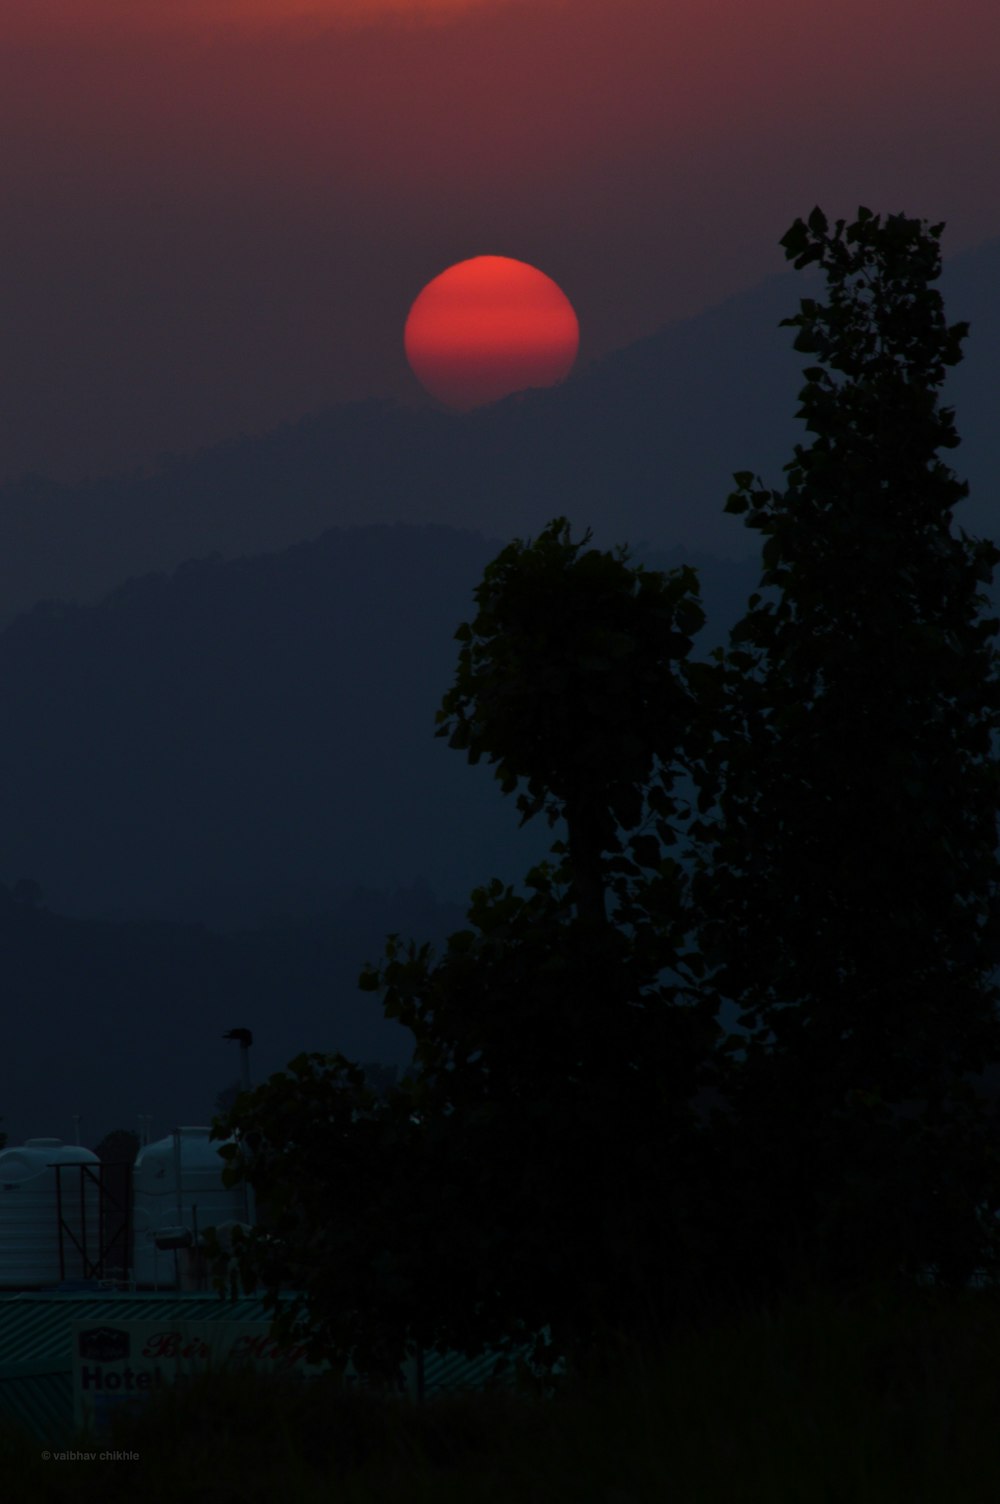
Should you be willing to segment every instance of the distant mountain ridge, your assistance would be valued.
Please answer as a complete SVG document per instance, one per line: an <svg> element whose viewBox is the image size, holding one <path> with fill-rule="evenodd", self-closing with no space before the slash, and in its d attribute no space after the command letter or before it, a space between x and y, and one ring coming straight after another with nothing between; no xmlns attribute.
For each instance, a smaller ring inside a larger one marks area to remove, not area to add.
<svg viewBox="0 0 1000 1504"><path fill-rule="evenodd" d="M162 1132L176 1121L204 1121L235 1072L221 1034L237 1024L255 1029L254 1072L265 1076L303 1049L341 1049L353 1058L407 1061L411 1041L356 984L362 963L380 958L387 933L438 943L462 925L469 892L495 875L517 884L554 837L542 821L518 831L516 811L483 765L474 768L433 735L434 713L455 672L455 626L472 615L474 589L498 542L452 528L393 526L338 530L280 553L232 561L210 559L128 582L97 605L41 605L0 632L0 877L0 970L7 1019L0 1061L0 1111L14 1136L71 1134L71 1114L83 1112L86 1143L151 1111ZM758 580L758 561L734 564L678 550L673 556L646 552L648 567L698 566L708 618L696 652L722 641Z"/></svg>
<svg viewBox="0 0 1000 1504"><path fill-rule="evenodd" d="M434 714L455 676L458 623L474 615L474 588L502 543L445 527L396 525L337 530L279 553L229 561L212 558L127 582L95 605L40 604L0 632L0 826L0 876L37 878L55 908L67 914L240 924L281 911L300 916L330 907L345 886L386 887L426 879L442 899L458 901L494 874L511 881L545 853L551 838L544 829L517 830L517 816L484 765L473 769L434 734ZM754 568L704 560L701 569L710 623L703 646L719 641L755 582ZM696 558L680 551L673 557L648 555L647 564L666 567Z"/></svg>
<svg viewBox="0 0 1000 1504"><path fill-rule="evenodd" d="M364 1058L403 1059L406 1044L382 1023L376 999L354 990L360 961L378 958L388 928L422 940L454 930L470 889L495 875L514 882L547 850L552 832L518 823L485 766L472 769L433 734L434 712L455 674L455 627L474 612L473 589L502 544L564 512L602 546L626 540L650 567L697 566L709 619L698 652L722 640L758 580L757 538L722 511L733 468L752 468L775 484L801 431L794 420L799 361L776 320L794 309L802 284L788 276L617 354L556 391L530 394L463 419L364 403L166 465L157 474L62 488L31 480L0 495L0 713L0 879L37 878L46 906L30 901L30 884L0 897L0 970L8 1006L0 1107L14 1136L70 1132L69 1115L83 1110L86 1142L146 1111L203 1120L236 1068L208 1044L236 1024L261 1029L254 1074L275 1070L300 1048L340 1048ZM1000 471L1000 241L950 267L949 317L970 319L969 357L948 388L964 443L951 460L974 490L955 518L966 531L997 535L995 478Z"/></svg>
<svg viewBox="0 0 1000 1504"><path fill-rule="evenodd" d="M380 960L389 931L439 943L464 920L462 908L439 904L426 885L416 884L393 892L344 891L327 912L219 934L199 925L69 919L35 902L20 901L0 883L0 956L5 1005L4 1046L0 1060L0 1127L16 1142L32 1136L56 1136L72 1142L75 1114L80 1114L82 1142L92 1146L114 1127L135 1129L138 1114L150 1114L154 1138L167 1134L176 1123L209 1123L220 1092L239 1077L238 1058L223 1036L233 1026L252 1028L252 1081L260 1081L303 1051L342 1051L351 1059L409 1063L413 1036L383 1015L376 996L359 991L357 980L364 962Z"/></svg>
<svg viewBox="0 0 1000 1504"><path fill-rule="evenodd" d="M221 1034L236 1024L254 1029L253 1071L258 1080L304 1049L343 1049L350 1057L406 1062L410 1036L383 1019L377 998L356 989L361 964L381 957L387 932L437 942L462 925L469 891L495 875L517 882L553 839L544 823L522 830L486 766L474 768L433 735L435 710L455 674L457 625L474 612L473 590L501 541L450 528L395 525L330 531L317 540L251 559L190 561L172 573L131 579L95 605L41 604L0 631L0 878L0 974L8 1019L0 1066L0 1113L11 1136L72 1135L72 1113L82 1113L85 1143L151 1112L161 1133L178 1121L204 1122L237 1069ZM725 608L751 587L745 569L682 555L701 566L709 612L721 639ZM671 567L682 559L647 555L649 566Z"/></svg>
<svg viewBox="0 0 1000 1504"><path fill-rule="evenodd" d="M82 1112L85 1143L152 1112L155 1133L211 1116L216 1094L237 1075L225 1029L254 1028L253 1072L260 1080L302 1049L342 1049L351 1057L405 1061L410 1042L355 984L362 961L379 958L387 931L439 941L459 925L469 889L495 875L514 882L547 850L552 832L518 823L485 766L472 769L433 734L434 713L455 672L457 623L473 614L473 589L502 544L564 512L602 546L625 540L650 567L698 566L709 621L697 651L722 640L758 579L757 539L721 510L735 469L751 468L775 485L801 431L794 417L801 362L777 320L795 311L804 283L790 273L617 353L553 391L528 394L464 418L376 403L340 407L277 431L164 463L155 475L119 476L65 488L31 477L0 492L0 844L0 879L38 879L0 892L0 970L7 1012L0 1066L0 1113L11 1136L72 1135L72 1113ZM974 491L955 519L966 531L997 536L996 481L1000 471L1000 241L948 263L944 281L949 317L972 322L967 358L948 385L964 444L951 461Z"/></svg>
<svg viewBox="0 0 1000 1504"><path fill-rule="evenodd" d="M720 641L756 582L757 537L722 510L734 468L753 468L775 484L801 430L794 417L800 359L777 321L795 308L809 281L789 273L610 356L557 389L526 394L464 417L370 403L338 408L262 438L220 446L144 477L119 477L72 489L27 482L0 495L0 601L39 602L0 632L1 877L36 876L63 912L232 923L290 904L300 914L348 881L379 887L426 877L443 899L458 900L487 875L518 874L546 845L530 828L519 834L486 769L469 770L433 734L433 715L455 672L454 627L472 611L472 594L486 564L513 534L532 534L561 512L603 546L625 540L657 567L699 563L710 621L703 646ZM967 358L949 386L964 442L952 462L974 485L956 520L970 532L996 531L995 477L1000 473L1000 240L949 263L944 280L949 316L972 322Z"/></svg>
<svg viewBox="0 0 1000 1504"><path fill-rule="evenodd" d="M378 402L342 405L260 437L238 439L191 456L166 459L155 473L114 476L67 488L32 476L0 490L0 620L43 599L95 600L131 575L172 569L188 558L214 552L230 557L280 550L334 527L380 522L438 523L504 538L535 532L558 512L594 529L597 542L644 541L657 548L680 546L730 558L748 557L755 547L738 520L722 513L733 470L752 469L774 484L802 431L794 416L803 358L791 351L792 332L778 327L812 285L808 277L789 271L688 320L683 319L583 370L556 389L528 393L463 416ZM947 261L942 281L949 319L972 322L965 361L948 384L964 443L954 463L974 488L961 523L971 531L988 533L997 525L994 487L1000 456L1000 240Z"/></svg>

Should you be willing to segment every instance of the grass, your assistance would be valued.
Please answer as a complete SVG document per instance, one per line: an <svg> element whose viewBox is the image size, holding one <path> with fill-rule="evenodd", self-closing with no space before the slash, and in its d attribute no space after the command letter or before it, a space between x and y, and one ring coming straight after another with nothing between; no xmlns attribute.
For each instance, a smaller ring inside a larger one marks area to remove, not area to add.
<svg viewBox="0 0 1000 1504"><path fill-rule="evenodd" d="M321 1380L304 1390L251 1374L224 1375L156 1396L144 1414L122 1420L111 1438L68 1442L79 1450L122 1449L140 1453L135 1463L40 1463L38 1441L11 1428L0 1435L0 1474L4 1496L23 1504L52 1500L203 1504L387 1504L552 1504L764 1504L993 1504L1000 1495L1000 1294L990 1291L870 1293L846 1305L820 1293L719 1325L704 1323L660 1347L627 1345L608 1357L602 1376L579 1379L552 1400L533 1399L508 1391L433 1397L422 1407L370 1394L337 1391Z"/></svg>

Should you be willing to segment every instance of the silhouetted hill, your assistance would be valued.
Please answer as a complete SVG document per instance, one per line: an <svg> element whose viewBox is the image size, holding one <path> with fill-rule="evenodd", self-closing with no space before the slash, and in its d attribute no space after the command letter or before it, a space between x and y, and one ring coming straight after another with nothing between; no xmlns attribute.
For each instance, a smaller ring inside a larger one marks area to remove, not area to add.
<svg viewBox="0 0 1000 1504"><path fill-rule="evenodd" d="M189 557L216 551L227 557L280 549L330 528L377 522L436 523L477 530L502 538L538 531L551 516L565 512L580 526L593 525L598 543L647 540L658 548L685 547L736 558L754 552L753 539L722 508L734 470L754 469L775 484L801 430L794 417L802 358L791 350L792 331L777 328L811 286L809 276L789 272L610 356L551 391L529 393L465 416L376 402L339 406L262 437L239 439L188 458L167 459L155 474L115 476L68 488L30 477L0 492L0 620L42 598L93 600L131 574L170 569ZM994 479L1000 468L1000 240L947 262L942 284L950 318L972 321L966 357L950 384L964 441L957 464L974 486L962 525L984 534L995 526Z"/></svg>
<svg viewBox="0 0 1000 1504"><path fill-rule="evenodd" d="M543 825L518 831L516 813L484 766L473 768L434 734L434 714L455 675L458 623L474 614L474 590L501 543L447 528L396 526L331 531L314 542L255 559L190 561L171 575L132 579L95 606L40 604L0 634L0 828L3 834L2 875L37 878L55 909L68 914L234 924L285 911L299 917L333 905L345 886L394 887L424 877L444 900L459 901L494 873L512 881L545 852L551 839ZM703 560L705 596L717 641L755 583L754 570ZM664 568L688 555L649 557Z"/></svg>
<svg viewBox="0 0 1000 1504"><path fill-rule="evenodd" d="M7 1021L0 1061L0 1112L10 1136L73 1135L72 1113L82 1113L85 1143L150 1112L158 1135L179 1121L204 1122L238 1065L222 1034L236 1024L255 1029L254 1074L261 1079L303 1049L341 1049L353 1058L407 1061L410 1035L383 1020L378 1000L355 986L362 963L380 957L388 932L439 942L461 925L470 888L496 875L517 881L553 838L543 823L519 832L516 813L483 765L475 769L433 735L435 710L455 674L457 625L474 611L473 591L501 543L443 527L380 527L335 531L277 554L226 562L214 557L127 582L95 606L41 604L0 632L0 826L4 830L1 873L21 880L0 893L0 973ZM717 640L754 583L753 570L681 554L646 559L652 567L699 561Z"/></svg>
<svg viewBox="0 0 1000 1504"><path fill-rule="evenodd" d="M152 1115L152 1134L162 1136L178 1123L207 1123L214 1112L218 1093L239 1077L239 1055L221 1035L234 1026L250 1026L255 1036L251 1057L253 1080L262 1080L303 1050L342 1050L349 1058L407 1064L413 1044L409 1032L383 1018L377 997L356 988L362 964L381 958L387 932L440 942L463 922L463 909L438 903L424 884L390 894L363 890L342 893L330 912L297 921L286 919L224 935L193 925L100 922L66 918L38 905L16 901L0 884L0 969L4 999L4 1040L0 1070L0 1124L11 1140L53 1135L73 1141L73 1115L80 1113L82 1141L92 1146L114 1127L135 1128L138 1113Z"/></svg>
<svg viewBox="0 0 1000 1504"><path fill-rule="evenodd" d="M0 803L6 876L32 873L44 885L53 914L29 880L0 893L0 978L6 1007L0 1067L0 1110L12 1135L72 1134L71 1113L82 1112L87 1143L149 1111L158 1134L179 1120L204 1120L237 1067L220 1034L237 1024L255 1028L254 1075L273 1072L301 1049L340 1048L354 1058L406 1061L409 1037L383 1021L377 1000L355 988L360 964L381 954L387 932L439 941L461 924L468 890L494 875L517 881L551 839L545 826L517 831L515 813L483 766L473 769L432 735L434 710L454 671L456 623L470 614L473 589L497 543L448 529L394 527L335 532L277 555L231 562L208 560L126 585L95 607L39 607L0 633ZM699 559L711 624L701 646L720 640L756 581L756 568ZM648 564L669 567L681 558L648 556Z"/></svg>
<svg viewBox="0 0 1000 1504"><path fill-rule="evenodd" d="M775 483L800 431L793 418L800 361L776 321L795 308L803 280L789 275L618 353L556 391L531 394L464 418L373 404L335 409L263 439L236 442L142 475L65 489L30 481L0 494L0 601L21 610L42 595L88 598L90 605L48 601L12 619L0 635L0 875L37 877L55 914L28 901L0 902L7 1028L0 1105L14 1134L71 1133L68 1113L108 1112L85 1130L89 1142L141 1111L200 1119L236 1070L200 1044L238 1023L260 1029L259 1076L302 1048L343 1047L348 1054L388 1058L378 1004L354 990L359 962L378 954L388 928L424 937L454 929L470 888L496 874L513 882L548 848L547 828L522 830L485 766L473 769L433 736L434 713L455 672L455 626L473 612L473 588L502 543L564 511L600 545L629 540L651 566L699 565L710 624L700 648L720 640L757 580L756 538L721 511L734 469L753 468ZM956 520L969 531L996 535L1000 241L952 262L946 278L950 317L972 321L967 359L950 386L964 443L953 462L975 489ZM419 879L452 908L363 919L347 900L356 889L420 892Z"/></svg>

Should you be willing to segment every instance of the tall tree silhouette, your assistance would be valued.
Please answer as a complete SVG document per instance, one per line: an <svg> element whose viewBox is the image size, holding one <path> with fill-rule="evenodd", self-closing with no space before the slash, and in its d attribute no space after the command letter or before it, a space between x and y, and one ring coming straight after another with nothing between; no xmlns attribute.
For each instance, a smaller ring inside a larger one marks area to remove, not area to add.
<svg viewBox="0 0 1000 1504"><path fill-rule="evenodd" d="M814 358L799 400L811 443L796 446L784 489L768 489L744 472L726 506L763 537L761 589L732 633L715 765L720 817L709 832L713 852L695 889L706 908L703 947L719 961L718 990L738 1003L752 1040L741 1086L744 1152L773 1167L772 1196L762 1197L787 1257L804 1237L815 1255L846 1269L913 1267L931 1258L960 1278L977 1252L975 1205L989 1194L989 1163L962 1103L961 1078L997 1056L998 869L996 732L1000 723L1000 686L982 589L1000 556L993 544L952 532L952 512L968 491L938 455L958 445L952 410L938 403L946 371L960 360L966 324L948 325L938 290L941 226L861 209L854 223L830 226L820 209L794 224L781 243L797 269L817 265L827 277L827 300L802 299L795 347ZM771 1133L751 1150L744 1129L751 1119ZM832 1235L844 1197L853 1209L838 1226L851 1254ZM875 1168L883 1140L898 1158Z"/></svg>
<svg viewBox="0 0 1000 1504"><path fill-rule="evenodd" d="M673 791L676 774L708 745L683 668L703 619L694 571L646 572L624 554L589 549L560 517L532 541L511 543L485 571L474 621L461 626L458 674L438 716L438 731L474 762L486 756L525 820L541 813L563 826L549 861L527 873L525 895L495 880L472 893L467 928L451 936L442 955L391 936L384 961L366 972L361 985L381 990L384 1012L413 1030L416 1071L378 1104L360 1069L338 1058L293 1062L293 1074L258 1092L240 1120L251 1147L254 1185L274 1213L270 1252L279 1238L305 1296L310 1325L331 1352L350 1351L355 1364L399 1359L406 1338L467 1351L522 1341L547 1327L552 1340L537 1356L582 1356L602 1322L639 1327L660 1298L677 1246L678 1197L674 1183L693 1124L698 1066L711 1049L716 1025L692 993L697 979L681 954L687 929L681 869L665 852L682 811ZM318 1201L303 1183L304 1158L315 1164L317 1124L329 1123L327 1217L303 1239L302 1208ZM319 1246L321 1261L296 1260L296 1250ZM267 1266L268 1247L259 1243L255 1271Z"/></svg>
<svg viewBox="0 0 1000 1504"><path fill-rule="evenodd" d="M798 268L815 263L827 276L829 300L805 299L792 323L811 364L800 399L812 442L797 447L784 490L769 490L742 472L728 504L763 536L763 576L728 649L699 664L689 656L702 617L693 570L654 575L577 540L559 517L532 543L514 542L485 571L474 620L459 627L459 673L438 714L438 732L473 762L486 757L525 821L541 813L565 829L519 893L496 880L473 892L467 922L436 960L429 945L389 938L386 956L361 981L416 1038L414 1070L382 1097L343 1056L303 1056L241 1103L229 1124L269 1222L240 1249L246 1277L263 1285L275 1309L283 1281L301 1293L284 1307L286 1325L304 1315L318 1354L390 1372L411 1341L473 1353L550 1328L554 1352L582 1358L606 1325L636 1333L651 1316L673 1318L691 1291L741 1301L782 1292L801 1277L841 1285L922 1272L959 1282L992 1253L991 1212L1000 1205L1000 1158L966 1076L1000 1055L994 974L998 957L997 768L1000 685L980 588L1000 556L992 544L951 534L952 511L966 491L937 453L958 443L951 412L937 398L966 330L946 323L936 290L941 226L861 211L850 227L815 212L782 242ZM722 1037L716 1014L724 999L738 1004L745 1049ZM707 1079L719 1088L718 1110L699 1113L694 1096ZM679 833L692 843L688 870L669 851ZM680 774L691 776L697 810L680 797Z"/></svg>
<svg viewBox="0 0 1000 1504"><path fill-rule="evenodd" d="M606 927L610 876L607 857L621 852L620 833L638 828L646 812L643 798L663 767L692 749L698 733L685 676L667 671L667 664L684 662L704 621L693 570L684 568L666 575L629 566L627 549L612 553L586 547L591 533L574 543L567 518L556 518L531 545L515 540L489 565L475 594L479 612L455 634L461 643L456 681L438 712L439 733L474 763L487 756L505 793L522 786L516 802L523 822L543 811L551 824L564 820L566 871L576 912L593 933Z"/></svg>

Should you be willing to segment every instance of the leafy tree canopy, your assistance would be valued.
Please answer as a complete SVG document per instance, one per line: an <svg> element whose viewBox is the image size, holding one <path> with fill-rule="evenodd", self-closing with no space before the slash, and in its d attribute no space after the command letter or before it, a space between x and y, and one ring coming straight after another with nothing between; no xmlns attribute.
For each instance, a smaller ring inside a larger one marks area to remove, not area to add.
<svg viewBox="0 0 1000 1504"><path fill-rule="evenodd" d="M391 935L384 960L361 980L416 1037L413 1072L381 1093L343 1056L303 1056L234 1108L233 1174L248 1174L267 1219L240 1249L244 1275L273 1299L284 1283L300 1292L284 1321L305 1318L318 1352L390 1375L412 1341L471 1352L548 1333L535 1355L583 1357L608 1327L640 1332L655 1319L677 1320L696 1292L776 1294L800 1276L850 1283L935 1269L958 1282L993 1252L989 1215L1000 1203L1000 1155L963 1076L1000 1056L994 975L998 957L996 737L1000 688L982 592L1000 553L950 528L965 489L938 455L958 441L938 391L967 331L947 324L936 289L941 226L867 211L832 227L818 208L783 239L789 260L825 273L828 300L805 299L791 323L810 364L799 400L807 431L776 491L742 471L727 506L762 535L762 580L726 650L699 664L690 651L703 619L693 570L654 574L575 539L559 517L533 542L514 541L486 570L436 731L473 762L486 758L525 821L541 813L563 829L520 893L496 880L473 892L465 927L441 954ZM737 1053L717 1022L723 1002L737 1004L747 1048ZM696 789L694 810L677 794L681 775ZM707 1114L699 1089L714 1084L717 1110Z"/></svg>
<svg viewBox="0 0 1000 1504"><path fill-rule="evenodd" d="M558 1338L548 1356L586 1342L598 1314L632 1293L637 1267L649 1281L665 1256L669 1171L660 1161L664 1142L689 1130L697 1070L716 1025L687 993L698 962L681 955L685 930L683 870L666 850L684 816L671 794L675 773L706 742L683 668L702 618L693 570L660 576L629 565L624 550L603 554L572 538L566 519L557 519L532 543L515 542L490 566L477 593L478 615L455 634L462 645L456 681L438 714L438 731L474 760L487 755L525 820L540 812L566 829L548 861L527 874L524 895L495 880L473 893L466 929L452 936L442 957L391 936L385 961L361 980L415 1036L415 1074L380 1104L340 1059L299 1061L294 1094L331 1102L331 1122L347 1112L354 1149L372 1157L348 1204L332 1203L355 1257L337 1237L339 1269L380 1271L377 1296L369 1286L368 1311L386 1309L407 1290L409 1326L387 1316L381 1325L441 1345L467 1345L474 1333L508 1345L546 1328ZM261 1126L251 1139L258 1183L272 1205L280 1122L292 1111L287 1083L273 1083L240 1122ZM326 1282L310 1308L333 1314L342 1295ZM363 1226L382 1228L379 1247L363 1243ZM645 1189L655 1181L661 1199L643 1211ZM345 1153L321 1129L329 1158ZM627 1168L621 1163L621 1142L636 1145ZM405 1249L391 1229L407 1226Z"/></svg>
<svg viewBox="0 0 1000 1504"><path fill-rule="evenodd" d="M721 660L727 677L712 762L718 813L702 827L710 849L695 889L703 911L702 947L720 963L714 979L751 1033L751 1068L742 1074L745 1114L771 1136L745 1151L774 1168L775 1198L794 1208L815 1202L815 1239L830 1244L829 1215L845 1170L831 1125L849 1101L870 1106L863 1122L844 1127L855 1183L867 1186L869 1251L853 1258L874 1263L877 1221L889 1264L925 1257L929 1204L939 1194L938 1236L973 1203L970 1175L986 1197L990 1165L968 1149L951 1163L934 1135L965 1093L961 1078L998 1056L995 972L1000 955L997 867L997 736L1000 685L983 587L1000 555L992 543L952 533L952 513L968 490L938 456L958 443L952 412L937 400L947 370L959 360L967 326L947 324L938 290L940 226L861 209L855 222L830 225L820 210L795 223L782 242L795 267L817 264L827 279L827 301L806 298L794 319L796 347L819 361L805 369L800 413L813 440L797 446L782 490L768 489L745 471L727 505L763 536L761 583ZM895 1170L872 1171L881 1105L923 1102L927 1126L892 1135Z"/></svg>

